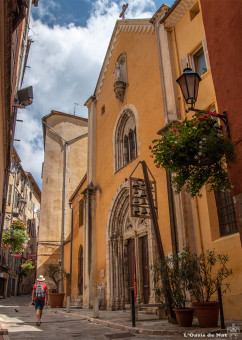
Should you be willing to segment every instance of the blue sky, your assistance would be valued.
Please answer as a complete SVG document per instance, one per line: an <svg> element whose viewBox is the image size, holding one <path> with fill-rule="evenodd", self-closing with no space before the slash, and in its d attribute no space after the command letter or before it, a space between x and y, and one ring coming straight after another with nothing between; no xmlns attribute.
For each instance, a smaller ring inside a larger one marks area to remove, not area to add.
<svg viewBox="0 0 242 340"><path fill-rule="evenodd" d="M73 115L76 102L76 115L87 118L87 110L84 106L85 101L93 94L100 71L112 33L113 29L121 11L124 1L120 0L113 1L109 0L39 0L39 7L32 6L32 18L30 24L29 36L33 41L30 50L28 61L28 67L25 73L23 87L33 85L34 103L24 109L18 111L18 119L23 120L23 123L17 123L15 138L22 141L14 143L22 161L23 169L32 173L41 188L41 170L44 157L41 117L45 116L53 110L58 110ZM151 18L164 1L154 0L128 0L129 5L126 15L127 19L142 18ZM170 6L174 3L174 0L166 0L165 3Z"/></svg>
<svg viewBox="0 0 242 340"><path fill-rule="evenodd" d="M52 1L48 0L40 0L44 8L48 8L48 12L43 15L40 13L42 9L39 6L33 13L33 18L36 20L40 18L40 16L42 21L50 26L57 24L62 25L67 25L73 23L77 26L87 26L87 21L94 7L95 7L96 1L90 0L56 0ZM171 7L175 0L167 0L163 1L157 0L153 0L154 6L152 6L147 0L147 8L155 11L164 3L166 4ZM108 8L113 3L120 5L120 12L124 1L115 1L106 1ZM136 7L139 7L139 1L136 1ZM129 10L127 10L127 18L129 18Z"/></svg>

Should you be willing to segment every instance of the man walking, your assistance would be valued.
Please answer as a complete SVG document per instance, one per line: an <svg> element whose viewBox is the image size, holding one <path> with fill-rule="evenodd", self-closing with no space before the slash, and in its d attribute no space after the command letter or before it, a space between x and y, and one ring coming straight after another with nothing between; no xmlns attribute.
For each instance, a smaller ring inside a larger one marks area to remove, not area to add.
<svg viewBox="0 0 242 340"><path fill-rule="evenodd" d="M48 304L47 285L44 283L45 279L43 275L40 275L37 279L37 283L34 284L32 294L32 302L34 302L36 313L37 321L36 325L39 326L40 326L41 322L42 312L45 303Z"/></svg>

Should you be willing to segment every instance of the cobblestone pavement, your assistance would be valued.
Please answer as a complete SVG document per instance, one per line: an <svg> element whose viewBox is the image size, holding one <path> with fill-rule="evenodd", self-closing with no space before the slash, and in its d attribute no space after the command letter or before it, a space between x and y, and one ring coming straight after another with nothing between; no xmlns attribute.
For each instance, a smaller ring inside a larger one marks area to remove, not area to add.
<svg viewBox="0 0 242 340"><path fill-rule="evenodd" d="M217 328L217 331L211 330L211 335L208 329L198 329L198 327L194 327L187 329L183 329L175 325L170 325L166 320L158 320L157 316L139 313L139 319L136 323L136 328L131 328L130 314L128 311L124 312L114 312L100 311L100 319L92 319L92 311L80 309L72 309L70 313L66 313L65 309L57 309L45 308L43 312L42 323L40 327L36 326L36 320L34 306L30 304L31 296L19 296L21 297L9 298L5 300L0 300L0 323L3 329L8 329L9 334L3 336L4 340L26 339L51 340L65 340L80 339L84 340L133 339L149 339L179 340L187 338L228 338L226 331L223 335ZM242 340L241 333L236 339ZM241 327L241 323L236 323Z"/></svg>

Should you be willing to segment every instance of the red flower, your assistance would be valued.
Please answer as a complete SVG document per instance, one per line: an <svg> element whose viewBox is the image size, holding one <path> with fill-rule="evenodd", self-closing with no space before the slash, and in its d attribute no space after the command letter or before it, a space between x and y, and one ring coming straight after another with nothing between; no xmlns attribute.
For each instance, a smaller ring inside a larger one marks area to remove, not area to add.
<svg viewBox="0 0 242 340"><path fill-rule="evenodd" d="M173 128L172 130L175 134L177 131L177 129Z"/></svg>
<svg viewBox="0 0 242 340"><path fill-rule="evenodd" d="M209 115L210 116L217 117L217 113L215 112L209 112L208 116Z"/></svg>
<svg viewBox="0 0 242 340"><path fill-rule="evenodd" d="M159 168L160 168L160 165L156 164L156 167Z"/></svg>
<svg viewBox="0 0 242 340"><path fill-rule="evenodd" d="M149 149L152 150L152 148L153 147L149 146Z"/></svg>
<svg viewBox="0 0 242 340"><path fill-rule="evenodd" d="M171 150L176 150L176 147L174 145L172 148L171 146Z"/></svg>

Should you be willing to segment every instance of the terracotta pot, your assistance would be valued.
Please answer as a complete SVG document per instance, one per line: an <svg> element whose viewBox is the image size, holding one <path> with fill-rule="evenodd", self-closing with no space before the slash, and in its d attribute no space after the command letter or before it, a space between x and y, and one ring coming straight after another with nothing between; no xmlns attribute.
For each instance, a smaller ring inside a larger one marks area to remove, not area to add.
<svg viewBox="0 0 242 340"><path fill-rule="evenodd" d="M174 309L175 315L176 313L176 318L179 326L184 327L188 327L192 326L193 316L194 308L185 308L183 309Z"/></svg>
<svg viewBox="0 0 242 340"><path fill-rule="evenodd" d="M219 303L216 301L212 301L210 302L193 302L193 305L195 309L196 314L198 318L199 326L202 327L217 327L218 325L219 307Z"/></svg>
<svg viewBox="0 0 242 340"><path fill-rule="evenodd" d="M65 293L50 293L48 294L49 298L50 307L53 308L59 307L59 308L63 307L63 304Z"/></svg>

